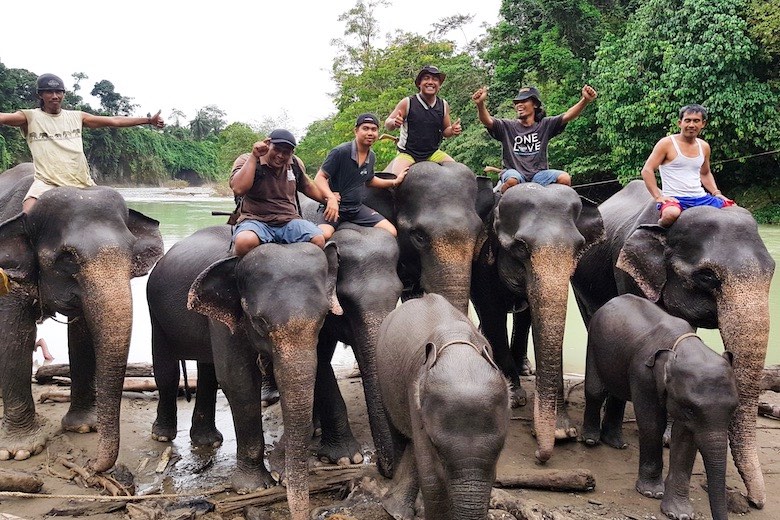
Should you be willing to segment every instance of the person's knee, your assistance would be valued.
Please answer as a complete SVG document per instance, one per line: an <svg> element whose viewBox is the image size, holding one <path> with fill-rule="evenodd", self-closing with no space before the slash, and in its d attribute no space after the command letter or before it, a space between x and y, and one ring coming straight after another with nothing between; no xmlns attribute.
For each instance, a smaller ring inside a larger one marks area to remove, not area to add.
<svg viewBox="0 0 780 520"><path fill-rule="evenodd" d="M327 224L322 224L318 225L323 234L323 243L331 238L335 231L334 227Z"/></svg>
<svg viewBox="0 0 780 520"><path fill-rule="evenodd" d="M322 249L324 249L326 241L326 238L324 234L318 234L313 236L310 240L310 242L319 247Z"/></svg>
<svg viewBox="0 0 780 520"><path fill-rule="evenodd" d="M413 163L406 159L399 156L395 158L393 162L392 173L396 175L401 173L410 167Z"/></svg>
<svg viewBox="0 0 780 520"><path fill-rule="evenodd" d="M242 231L235 237L234 244L234 253L239 256L244 256L252 249L260 244L259 238L252 231Z"/></svg>
<svg viewBox="0 0 780 520"><path fill-rule="evenodd" d="M503 193L509 188L518 184L519 180L513 177L509 177L503 184L501 188L501 193Z"/></svg>
<svg viewBox="0 0 780 520"><path fill-rule="evenodd" d="M556 183L564 185L571 186L571 179L570 175L566 172L562 172L556 179Z"/></svg>
<svg viewBox="0 0 780 520"><path fill-rule="evenodd" d="M23 201L22 208L22 212L26 214L28 213L35 204L37 202L37 198L33 197L28 197Z"/></svg>
<svg viewBox="0 0 780 520"><path fill-rule="evenodd" d="M378 227L387 231L392 235L397 238L397 230L395 226L390 222L386 219L384 219L375 225L375 227Z"/></svg>
<svg viewBox="0 0 780 520"><path fill-rule="evenodd" d="M658 224L664 227L668 227L675 222L680 215L682 210L678 207L674 206L670 206L666 208L662 212Z"/></svg>

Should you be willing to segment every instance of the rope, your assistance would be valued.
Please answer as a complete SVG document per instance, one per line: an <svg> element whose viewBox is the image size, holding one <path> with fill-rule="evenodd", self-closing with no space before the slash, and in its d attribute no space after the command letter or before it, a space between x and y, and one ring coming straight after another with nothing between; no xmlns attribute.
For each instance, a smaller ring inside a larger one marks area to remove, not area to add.
<svg viewBox="0 0 780 520"><path fill-rule="evenodd" d="M726 159L718 161L712 162L713 165L718 164L749 158L761 156L765 155L769 155L780 152L780 148L776 150L772 150L745 156L730 159Z"/></svg>
<svg viewBox="0 0 780 520"><path fill-rule="evenodd" d="M685 333L679 336L676 340L671 348L672 351L675 351L678 346L683 340L688 338L690 337L694 337L698 338L698 337L695 333L691 332L687 333Z"/></svg>

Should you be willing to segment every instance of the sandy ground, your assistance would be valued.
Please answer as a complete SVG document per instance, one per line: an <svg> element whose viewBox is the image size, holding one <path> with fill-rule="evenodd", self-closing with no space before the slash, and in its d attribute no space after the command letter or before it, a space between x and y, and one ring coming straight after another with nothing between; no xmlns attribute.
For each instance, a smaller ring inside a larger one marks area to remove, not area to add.
<svg viewBox="0 0 780 520"><path fill-rule="evenodd" d="M180 495L179 501L144 501L128 508L113 502L116 511L99 513L94 509L88 512L94 519L143 518L242 518L241 513L223 515L213 512L203 514L209 504L198 494L211 490L224 490L211 496L212 501L235 495L225 488L235 459L235 443L227 399L220 393L218 405L218 425L226 440L219 449L198 451L190 447L188 434L192 404L179 398L179 435L172 445L151 440L150 431L157 403L152 392L141 398L124 398L122 405L122 432L119 461L132 472L137 494L162 493ZM624 431L628 449L618 450L603 446L588 448L579 442L566 442L557 445L552 459L544 466L548 469L587 468L596 476L596 487L592 492L570 493L524 490L508 490L513 496L538 503L556 518L652 519L663 518L658 501L640 496L634 489L638 460L636 427L629 410ZM79 464L85 464L95 445L96 433L78 434L59 432L50 442L48 450L25 461L1 463L0 468L36 473L45 481L41 493L61 495L96 495L98 491L64 478L69 472L57 459L64 456ZM761 460L766 480L768 500L764 510L750 509L747 518L758 520L780 518L780 421L759 417L758 434ZM514 474L542 469L533 458L535 443L531 433L531 405L514 411L506 444L499 463L498 474ZM359 505L336 507L347 492L322 494L312 496L312 508L322 508L316 518L390 519L372 499L370 491L373 487L383 489L386 483L368 466L367 475L377 477L376 486L369 485ZM96 502L63 498L10 498L0 495L0 520L12 515L26 519L39 519L51 514L53 509L71 509L67 515L76 516L74 508L95 507ZM370 458L372 448L360 379L341 377L340 382L355 433ZM691 483L691 495L697 518L711 518L706 494L701 485L706 481L701 461L698 457ZM566 381L571 416L577 422L581 421L583 406L582 386L573 378ZM280 432L281 414L278 404L265 409L264 418L267 443L274 444ZM67 403L37 403L39 414L58 425L67 408ZM256 518L288 518L282 502ZM744 489L734 466L730 463L727 486ZM62 388L33 384L36 401L42 393ZM172 459L164 468L159 465L167 446L172 446ZM780 402L776 394L765 393L760 400L768 402ZM533 383L529 377L525 384L530 392Z"/></svg>

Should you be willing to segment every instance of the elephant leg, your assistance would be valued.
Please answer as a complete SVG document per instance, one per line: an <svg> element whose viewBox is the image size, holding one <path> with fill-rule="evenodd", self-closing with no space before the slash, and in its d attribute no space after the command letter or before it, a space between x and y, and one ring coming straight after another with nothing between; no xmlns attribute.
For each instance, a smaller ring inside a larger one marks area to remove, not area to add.
<svg viewBox="0 0 780 520"><path fill-rule="evenodd" d="M31 391L30 376L32 372L32 353L34 349L36 333L34 308L12 292L0 298L0 324L3 328L0 337L0 382L2 386L3 414L0 426L0 460L23 460L42 451L54 429L53 425L35 413L35 406Z"/></svg>
<svg viewBox="0 0 780 520"><path fill-rule="evenodd" d="M217 378L229 402L234 425L237 446L236 453L236 468L231 478L232 487L239 492L247 492L272 486L275 482L264 463L264 452L265 444L262 424L261 401L261 380L257 363L257 355L249 345L249 341L245 334L237 332L234 336L223 326L211 322L210 327L215 370Z"/></svg>
<svg viewBox="0 0 780 520"><path fill-rule="evenodd" d="M628 446L624 441L622 434L622 428L626 402L614 396L608 396L606 400L604 418L602 422L601 433L600 437L601 441L608 445L618 449L624 449Z"/></svg>
<svg viewBox="0 0 780 520"><path fill-rule="evenodd" d="M643 393L638 389L632 388L632 393L634 408L636 412L640 454L638 478L635 487L638 492L647 497L659 499L663 497L664 491L664 484L662 479L663 463L663 447L662 438L666 423L666 411L657 402L657 396L655 392Z"/></svg>
<svg viewBox="0 0 780 520"><path fill-rule="evenodd" d="M260 365L262 377L262 387L261 398L264 406L270 406L279 401L279 393L273 370L273 365L271 357L261 353L260 358Z"/></svg>
<svg viewBox="0 0 780 520"><path fill-rule="evenodd" d="M337 382L331 363L336 344L336 338L323 328L319 337L317 359L317 373L314 394L314 401L315 415L319 418L322 431L320 445L317 455L320 460L327 463L336 463L340 465L362 462L363 458L360 445L355 438L348 421L347 408Z"/></svg>
<svg viewBox="0 0 780 520"><path fill-rule="evenodd" d="M223 436L216 426L215 419L216 396L218 388L216 375L213 363L197 362L197 385L196 400L193 412L190 433L191 442L195 445L217 447L222 444Z"/></svg>
<svg viewBox="0 0 780 520"><path fill-rule="evenodd" d="M693 434L686 427L679 425L672 428L671 447L669 457L669 467L667 477L665 481L663 498L661 504L661 511L670 518L694 518L694 509L689 498L690 478L692 472L697 450Z"/></svg>
<svg viewBox="0 0 780 520"><path fill-rule="evenodd" d="M152 338L152 353L155 383L158 389L158 396L157 415L152 427L152 439L162 442L168 442L174 440L177 434L177 400L180 375L179 362L174 348L167 338L160 325L153 316L151 320Z"/></svg>
<svg viewBox="0 0 780 520"><path fill-rule="evenodd" d="M417 442L412 441L407 449L414 452L420 488L423 498L426 518L446 520L454 520L449 491L450 484L437 469L437 466L441 466L441 462L437 462L437 455L434 448L429 441Z"/></svg>
<svg viewBox="0 0 780 520"><path fill-rule="evenodd" d="M532 376L535 372L528 357L528 348L529 334L531 323L530 311L527 309L524 311L512 313L513 321L511 344L511 352L515 364L519 369L520 376Z"/></svg>
<svg viewBox="0 0 780 520"><path fill-rule="evenodd" d="M97 425L95 376L96 368L96 360L93 339L86 321L83 317L75 320L68 325L68 344L71 380L71 400L69 409L62 421L63 430L84 433L96 431Z"/></svg>
<svg viewBox="0 0 780 520"><path fill-rule="evenodd" d="M578 431L575 423L569 416L563 389L564 388L562 366L558 378L558 388L556 398L556 416L555 439L559 440L576 439L578 435Z"/></svg>
<svg viewBox="0 0 780 520"><path fill-rule="evenodd" d="M583 442L589 446L594 446L600 442L601 434L601 414L602 406L607 396L607 392L595 367L591 356L586 354L586 372L584 385L585 403L585 407L583 415L582 436Z"/></svg>
<svg viewBox="0 0 780 520"><path fill-rule="evenodd" d="M399 449L403 450L391 481L391 487L382 500L382 505L387 513L397 520L415 520L414 507L419 490L419 481L413 452L411 446L406 444ZM434 518L430 514L426 512L427 518Z"/></svg>
<svg viewBox="0 0 780 520"><path fill-rule="evenodd" d="M489 342L493 349L494 359L496 363L510 382L510 403L513 409L527 404L527 394L520 384L520 373L511 355L508 342L506 326L506 310L486 301L481 302L477 300L474 305L478 310L480 322L480 330Z"/></svg>

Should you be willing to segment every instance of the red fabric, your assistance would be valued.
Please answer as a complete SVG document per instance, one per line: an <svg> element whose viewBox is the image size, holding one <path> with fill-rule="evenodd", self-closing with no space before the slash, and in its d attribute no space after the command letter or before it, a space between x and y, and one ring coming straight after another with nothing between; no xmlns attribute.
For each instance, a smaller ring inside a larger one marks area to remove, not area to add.
<svg viewBox="0 0 780 520"><path fill-rule="evenodd" d="M676 207L682 211L682 208L679 202L671 200L667 200L661 205L660 210L661 215L667 207Z"/></svg>

